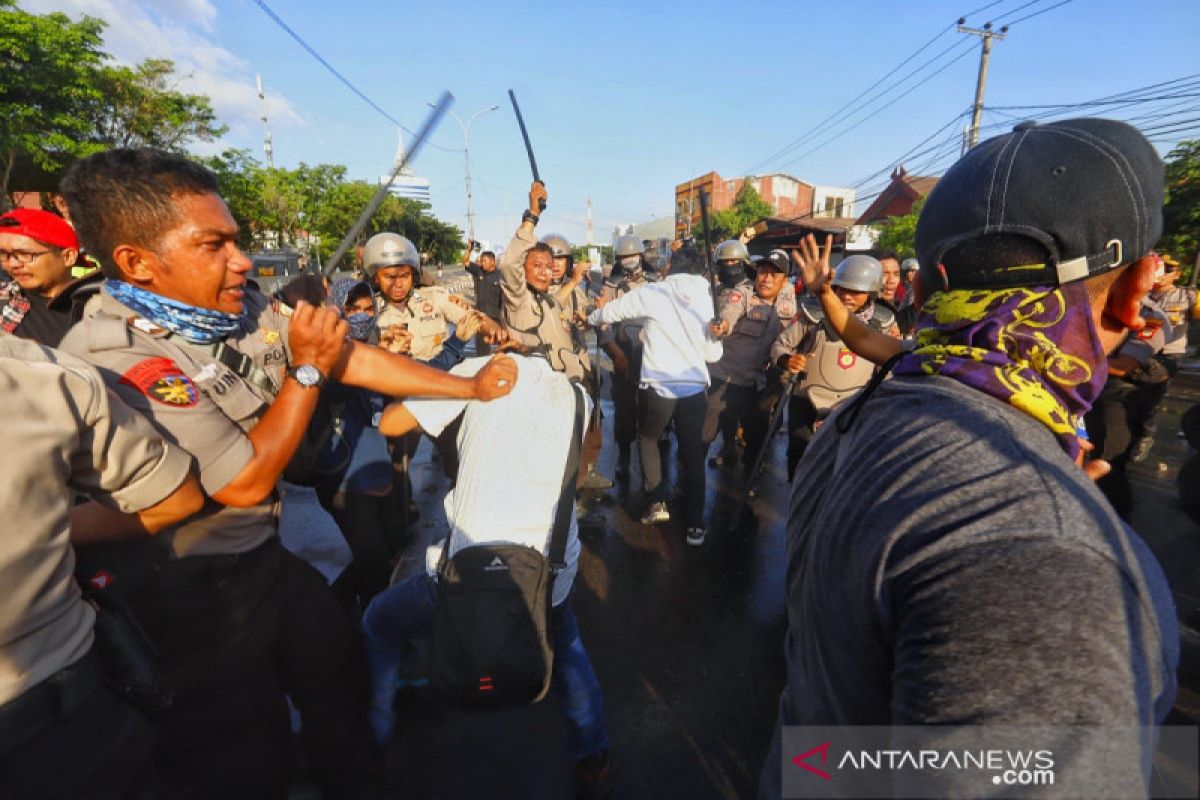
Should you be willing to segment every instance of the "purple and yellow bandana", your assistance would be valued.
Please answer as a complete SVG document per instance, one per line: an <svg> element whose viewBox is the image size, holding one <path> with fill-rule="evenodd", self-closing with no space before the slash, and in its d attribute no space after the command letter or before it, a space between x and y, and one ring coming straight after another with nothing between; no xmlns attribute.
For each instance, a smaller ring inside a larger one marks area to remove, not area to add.
<svg viewBox="0 0 1200 800"><path fill-rule="evenodd" d="M995 290L955 290L935 293L923 306L917 321L917 347L899 359L894 375L943 375L1004 401L1046 425L1073 459L1079 454L1078 421L1099 395L1107 376L1105 353L1094 328L1089 299L1081 281L1060 286Z"/></svg>

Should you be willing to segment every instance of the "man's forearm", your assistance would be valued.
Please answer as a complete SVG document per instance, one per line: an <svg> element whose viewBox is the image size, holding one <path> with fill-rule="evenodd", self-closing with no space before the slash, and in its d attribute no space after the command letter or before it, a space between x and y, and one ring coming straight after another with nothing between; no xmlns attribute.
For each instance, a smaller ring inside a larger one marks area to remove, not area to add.
<svg viewBox="0 0 1200 800"><path fill-rule="evenodd" d="M409 358L354 341L343 356L341 363L332 376L344 384L369 389L390 397L444 397L460 399L472 399L476 397L475 382L471 379L452 375Z"/></svg>
<svg viewBox="0 0 1200 800"><path fill-rule="evenodd" d="M239 507L255 505L267 497L274 488L280 476L295 452L306 430L319 396L319 389L305 387L288 378L267 411L247 434L255 451L252 459L231 482L212 495L213 499L224 505Z"/></svg>

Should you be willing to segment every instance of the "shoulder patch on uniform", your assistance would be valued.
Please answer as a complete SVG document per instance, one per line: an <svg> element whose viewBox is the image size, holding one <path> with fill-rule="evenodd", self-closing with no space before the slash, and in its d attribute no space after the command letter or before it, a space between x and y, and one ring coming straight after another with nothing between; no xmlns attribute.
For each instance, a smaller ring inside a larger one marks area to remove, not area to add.
<svg viewBox="0 0 1200 800"><path fill-rule="evenodd" d="M161 356L140 361L122 374L120 382L136 389L149 398L163 405L179 408L188 408L196 406L199 400L199 394L192 380L170 359Z"/></svg>
<svg viewBox="0 0 1200 800"><path fill-rule="evenodd" d="M157 337L166 335L169 331L142 317L134 316L128 319L128 325L133 328L149 335Z"/></svg>
<svg viewBox="0 0 1200 800"><path fill-rule="evenodd" d="M1148 341L1154 338L1155 335L1159 329L1157 326L1146 325L1137 333L1137 338L1142 341Z"/></svg>

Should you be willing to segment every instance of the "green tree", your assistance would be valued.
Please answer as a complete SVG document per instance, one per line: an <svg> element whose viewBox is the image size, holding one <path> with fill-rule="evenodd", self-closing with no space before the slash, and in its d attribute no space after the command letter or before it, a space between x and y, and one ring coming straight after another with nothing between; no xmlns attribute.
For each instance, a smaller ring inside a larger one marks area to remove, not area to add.
<svg viewBox="0 0 1200 800"><path fill-rule="evenodd" d="M730 208L710 214L710 228L714 246L722 241L736 237L747 227L772 214L774 210L770 204L765 201L749 181L745 181L739 189Z"/></svg>
<svg viewBox="0 0 1200 800"><path fill-rule="evenodd" d="M88 112L101 93L95 79L104 56L101 50L103 21L85 16L76 23L62 13L35 15L17 9L13 0L0 0L0 208L8 208L10 191L9 184L19 161L44 173L54 173L75 158L101 149L91 141L92 122Z"/></svg>
<svg viewBox="0 0 1200 800"><path fill-rule="evenodd" d="M215 173L222 196L239 226L238 245L245 249L254 248L255 233L257 229L258 195L262 165L244 149L227 149L219 155L201 159L202 163Z"/></svg>
<svg viewBox="0 0 1200 800"><path fill-rule="evenodd" d="M227 128L219 123L208 96L178 92L173 62L167 59L149 59L134 67L120 66L104 66L97 71L96 82L100 92L92 111L95 141L110 147L152 147L182 152L193 141L213 141L225 133Z"/></svg>
<svg viewBox="0 0 1200 800"><path fill-rule="evenodd" d="M926 198L921 197L914 204L909 214L888 219L884 224L877 243L878 248L891 250L897 253L901 259L915 257L915 238L916 224Z"/></svg>
<svg viewBox="0 0 1200 800"><path fill-rule="evenodd" d="M1166 178L1167 198L1164 210L1164 233L1159 246L1160 250L1174 256L1180 260L1185 280L1189 280L1200 245L1200 140L1183 141L1168 154L1166 161Z"/></svg>

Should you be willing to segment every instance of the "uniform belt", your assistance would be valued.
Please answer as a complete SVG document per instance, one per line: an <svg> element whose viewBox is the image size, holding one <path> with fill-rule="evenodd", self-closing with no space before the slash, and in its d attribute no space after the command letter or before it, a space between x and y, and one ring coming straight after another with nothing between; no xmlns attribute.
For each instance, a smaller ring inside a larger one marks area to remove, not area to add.
<svg viewBox="0 0 1200 800"><path fill-rule="evenodd" d="M252 569L281 546L278 536L273 536L253 549L241 553L186 556L168 561L164 567L164 573L172 584L177 585L179 581L206 582L234 576Z"/></svg>
<svg viewBox="0 0 1200 800"><path fill-rule="evenodd" d="M46 679L0 707L0 752L14 748L75 711L103 682L103 673L99 660L93 649L81 659Z"/></svg>

